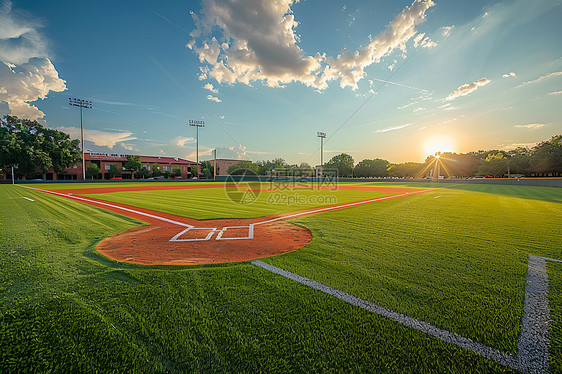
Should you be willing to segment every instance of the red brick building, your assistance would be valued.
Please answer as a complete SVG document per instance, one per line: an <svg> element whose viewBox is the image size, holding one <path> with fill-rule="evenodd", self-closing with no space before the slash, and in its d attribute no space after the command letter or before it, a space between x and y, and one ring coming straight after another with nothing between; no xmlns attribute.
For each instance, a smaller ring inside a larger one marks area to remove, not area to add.
<svg viewBox="0 0 562 374"><path fill-rule="evenodd" d="M235 165L245 160L231 159L216 159L217 166L216 171L216 175L228 175L227 171L230 166ZM210 159L212 160L209 160L210 164L214 167L214 159Z"/></svg>
<svg viewBox="0 0 562 374"><path fill-rule="evenodd" d="M122 179L135 179L135 172L123 169L123 164L127 162L127 157L132 155L97 153L91 153L85 153L85 166L87 170L91 163L95 163L99 168L99 174L95 179L110 179L109 172L111 165L117 165ZM173 172L175 168L180 168L180 175L182 179L187 179L191 178L189 167L198 165L195 162L184 159L173 157L145 156L139 156L144 169L151 171L154 165L158 165L159 169L162 174ZM82 180L82 163L80 162L74 167L66 169L58 174L51 170L45 174L46 180ZM12 179L10 170L4 170L0 175L0 180Z"/></svg>

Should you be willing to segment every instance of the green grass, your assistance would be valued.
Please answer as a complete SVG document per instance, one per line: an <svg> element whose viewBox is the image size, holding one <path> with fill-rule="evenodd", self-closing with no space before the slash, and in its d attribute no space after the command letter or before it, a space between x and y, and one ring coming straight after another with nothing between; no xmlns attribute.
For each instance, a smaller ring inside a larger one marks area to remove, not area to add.
<svg viewBox="0 0 562 374"><path fill-rule="evenodd" d="M265 260L272 264L358 296L388 308L425 321L504 351L515 353L521 318L528 254L561 258L562 238L559 234L562 205L548 202L511 197L511 189L515 187L504 186L506 194L469 192L456 189L442 189L424 194L300 218L292 222L311 228L314 238L311 243L300 250ZM543 187L545 194L550 189Z"/></svg>
<svg viewBox="0 0 562 374"><path fill-rule="evenodd" d="M550 317L549 332L550 344L549 348L550 362L550 373L558 373L562 372L562 264L547 261L547 270L549 281L549 297Z"/></svg>
<svg viewBox="0 0 562 374"><path fill-rule="evenodd" d="M0 372L41 371L198 372L301 372L322 371L345 372L503 372L504 368L483 358L246 263L215 266L139 266L112 261L94 251L98 240L143 223L71 200L13 186L0 187ZM559 218L562 214L558 188L488 186L475 190L448 187L428 193L299 218L291 222L308 227L314 234L313 242L301 249L265 261L454 332L507 352L514 352L519 332L528 253L562 259ZM208 204L216 214L226 200L220 198L221 189L165 191L155 200L154 191L95 195L134 205L147 204L147 208L200 218L210 217L201 208ZM249 206L225 207L230 217L257 216L307 208L300 206L273 206L262 200ZM560 287L556 265L549 264L552 317L560 321L557 291ZM560 328L553 322L552 373L561 367ZM378 196L368 192L339 190L337 203ZM37 200L12 199L26 195ZM93 185L71 185L80 188Z"/></svg>
<svg viewBox="0 0 562 374"><path fill-rule="evenodd" d="M0 372L50 371L81 372L290 372L470 372L501 372L503 368L479 356L425 335L248 264L198 267L166 267L124 266L112 261L95 261L94 246L101 238L129 228L139 223L114 214L66 199L12 186L0 186L1 222L0 267ZM13 198L21 196L32 197L36 202Z"/></svg>
<svg viewBox="0 0 562 374"><path fill-rule="evenodd" d="M120 203L197 219L242 218L252 218L322 207L351 202L376 198L389 195L371 191L329 190L304 190L273 192L264 191L260 193L258 199L250 204L239 204L231 200L224 188L206 189L164 190L119 192L99 194L87 194L83 196ZM304 203L290 202L289 198L302 197L305 201ZM311 197L317 201L310 201ZM323 200L317 204L318 199Z"/></svg>

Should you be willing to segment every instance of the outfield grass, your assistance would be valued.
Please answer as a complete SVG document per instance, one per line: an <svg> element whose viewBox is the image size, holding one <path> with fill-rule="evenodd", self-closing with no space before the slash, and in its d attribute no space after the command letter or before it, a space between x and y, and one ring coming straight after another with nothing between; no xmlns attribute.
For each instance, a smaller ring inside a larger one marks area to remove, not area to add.
<svg viewBox="0 0 562 374"><path fill-rule="evenodd" d="M173 190L138 191L130 192L119 192L99 194L89 194L84 196L120 203L197 219L238 218L252 218L322 207L362 200L372 199L389 195L371 191L327 190L304 190L281 192L261 192L257 200L250 204L240 204L233 202L222 188L212 189ZM290 196L299 196L305 199L306 203L289 203ZM310 201L312 199L321 199L321 203ZM281 196L286 196L283 201Z"/></svg>
<svg viewBox="0 0 562 374"><path fill-rule="evenodd" d="M494 186L495 193L478 193L448 188L409 197L299 218L292 222L309 227L315 239L301 250L264 260L272 264L358 296L388 308L425 321L504 351L514 353L520 328L528 253L561 259L562 239L560 232L561 204L512 197L515 187L503 186L505 194L497 194L498 186ZM559 193L556 188L532 187L545 193Z"/></svg>
<svg viewBox="0 0 562 374"><path fill-rule="evenodd" d="M152 267L129 265L125 268L120 264L110 261L95 262L94 246L101 238L129 228L138 222L70 200L12 186L0 186L1 224L0 267L0 372L45 371L90 372L238 372L242 371L287 372L466 372L501 372L503 368L479 356L425 335L248 264L198 267ZM17 197L26 196L37 200L32 202Z"/></svg>
<svg viewBox="0 0 562 374"><path fill-rule="evenodd" d="M246 263L194 267L138 266L110 261L95 252L95 244L101 239L142 223L71 200L13 186L0 187L0 372L36 370L177 372L302 371L369 372L501 372L505 369L483 358ZM559 218L562 214L559 189L542 187L485 186L474 190L450 186L432 192L300 218L291 222L308 227L315 234L312 242L300 250L272 258L265 261L394 310L460 334L504 351L514 353L519 333L528 253L562 259ZM217 213L225 202L217 195L197 195L215 189L137 192L96 195L137 206L178 214L203 218L202 205ZM226 213L244 219L244 214L258 216L305 208L301 207L269 207L266 200L241 208L234 208ZM560 324L550 325L554 348L551 352L552 372L561 365ZM550 263L552 315L560 321L559 295L552 289L561 281ZM339 190L337 203L363 199L363 192ZM165 192L161 201L154 202L154 192ZM35 202L13 197L30 196Z"/></svg>

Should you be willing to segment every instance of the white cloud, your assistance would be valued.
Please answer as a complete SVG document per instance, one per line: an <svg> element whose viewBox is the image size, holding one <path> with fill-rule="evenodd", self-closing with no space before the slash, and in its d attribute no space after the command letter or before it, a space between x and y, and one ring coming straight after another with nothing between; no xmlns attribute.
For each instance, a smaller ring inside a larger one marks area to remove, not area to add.
<svg viewBox="0 0 562 374"><path fill-rule="evenodd" d="M17 9L13 9L12 1L4 1L0 8L0 60L14 64L21 64L27 62L30 57L40 57L47 58L48 56L46 41L38 31L42 26L41 22L30 17L27 13Z"/></svg>
<svg viewBox="0 0 562 374"><path fill-rule="evenodd" d="M419 33L414 39L414 47L419 47L430 48L434 47L438 44L430 40L430 38L425 36L425 33Z"/></svg>
<svg viewBox="0 0 562 374"><path fill-rule="evenodd" d="M450 35L452 31L455 26L456 25L451 25L453 26L446 26L442 27L442 36L446 38L446 37L450 36Z"/></svg>
<svg viewBox="0 0 562 374"><path fill-rule="evenodd" d="M176 145L181 147L185 146L186 143L193 144L191 143L196 143L196 139L192 137L183 137L179 136L177 137L172 139L172 143Z"/></svg>
<svg viewBox="0 0 562 374"><path fill-rule="evenodd" d="M405 125L401 125L389 127L382 129L380 129L373 132L377 133L383 133L391 131L393 131L405 128L411 125L412 124L403 124Z"/></svg>
<svg viewBox="0 0 562 374"><path fill-rule="evenodd" d="M223 101L217 97L215 97L211 95L207 95L207 99L211 101L212 101L219 103Z"/></svg>
<svg viewBox="0 0 562 374"><path fill-rule="evenodd" d="M203 87L203 88L212 92L213 93L218 94L218 89L214 88L214 86L210 83L206 83Z"/></svg>
<svg viewBox="0 0 562 374"><path fill-rule="evenodd" d="M84 129L84 137L85 141L90 141L99 146L105 146L111 149L117 144L121 145L125 142L137 139L137 137L134 137L132 132L111 132L98 130L94 130ZM76 127L57 127L56 129L64 132L70 135L71 138L76 139L80 139L80 129ZM123 148L129 149L130 145L128 145Z"/></svg>
<svg viewBox="0 0 562 374"><path fill-rule="evenodd" d="M556 91L548 93L548 95L555 95L562 94L562 91Z"/></svg>
<svg viewBox="0 0 562 374"><path fill-rule="evenodd" d="M516 125L513 127L517 128L534 129L538 129L543 127L547 125L546 124L538 123L533 123L535 124L520 125Z"/></svg>
<svg viewBox="0 0 562 374"><path fill-rule="evenodd" d="M417 112L423 111L425 108L421 107L418 107L414 109L413 110L414 113Z"/></svg>
<svg viewBox="0 0 562 374"><path fill-rule="evenodd" d="M477 81L472 83L462 85L456 90L449 95L445 100L453 100L461 96L465 96L473 92L479 87L484 86L491 82L491 81L485 78L482 78Z"/></svg>
<svg viewBox="0 0 562 374"><path fill-rule="evenodd" d="M43 117L44 113L29 103L37 100L46 98L50 91L59 92L66 90L66 82L60 78L54 66L48 58L47 45L38 30L42 25L38 21L34 20L25 12L18 10L14 10L10 1L5 1L0 7L0 103L6 103L11 114L19 117L31 119L38 119Z"/></svg>
<svg viewBox="0 0 562 374"><path fill-rule="evenodd" d="M42 118L45 114L35 106L28 104L37 100L46 98L50 91L61 92L66 90L66 86L65 81L59 78L58 74L50 60L43 58L31 58L28 62L18 65L0 62L0 102L6 102L11 114L22 118L35 119Z"/></svg>
<svg viewBox="0 0 562 374"><path fill-rule="evenodd" d="M535 83L540 81L546 79L553 77L562 75L562 72L554 72L543 75L534 80L525 82L517 87L518 88L526 85Z"/></svg>
<svg viewBox="0 0 562 374"><path fill-rule="evenodd" d="M190 35L194 38L186 46L197 53L202 64L199 79L214 79L220 84L244 83L251 86L252 82L260 81L272 87L277 87L295 81L316 89L324 89L328 87L328 82L339 79L341 88L350 87L357 90L357 82L365 76L364 69L399 49L405 56L407 42L417 34L415 26L425 21L425 12L434 5L433 0L416 0L395 17L381 34L373 38L367 46L355 51L344 51L333 59L319 52L307 57L298 44L299 38L295 31L298 24L290 7L299 0L264 1L260 0L234 1L204 0L200 15L191 14L197 27ZM428 39L423 45L429 47L434 43Z"/></svg>
<svg viewBox="0 0 562 374"><path fill-rule="evenodd" d="M516 73L512 72L504 74L501 76L504 78L516 77Z"/></svg>

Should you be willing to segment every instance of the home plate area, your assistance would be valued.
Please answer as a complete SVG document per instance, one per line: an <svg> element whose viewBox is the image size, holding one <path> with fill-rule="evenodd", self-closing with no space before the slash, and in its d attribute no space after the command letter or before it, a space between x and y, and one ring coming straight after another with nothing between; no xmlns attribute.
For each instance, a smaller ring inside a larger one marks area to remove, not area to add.
<svg viewBox="0 0 562 374"><path fill-rule="evenodd" d="M237 226L225 227L221 229L215 228L203 228L191 227L182 231L170 239L171 242L182 242L216 240L224 240L247 239L254 239L254 225L251 224L247 226Z"/></svg>

